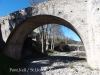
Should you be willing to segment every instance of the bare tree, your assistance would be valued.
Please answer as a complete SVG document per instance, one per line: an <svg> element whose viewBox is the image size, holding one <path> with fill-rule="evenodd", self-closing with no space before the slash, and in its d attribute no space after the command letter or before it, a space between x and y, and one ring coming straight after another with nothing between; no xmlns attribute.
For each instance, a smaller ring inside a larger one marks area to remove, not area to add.
<svg viewBox="0 0 100 75"><path fill-rule="evenodd" d="M46 28L45 27L47 26L40 26L42 27L38 27L40 40L42 45L42 53L45 54L46 48ZM34 5L44 1L45 0L29 0L29 3L32 5ZM41 9L42 11L42 8Z"/></svg>
<svg viewBox="0 0 100 75"><path fill-rule="evenodd" d="M55 43L57 40L57 38L62 38L63 34L62 30L61 29L61 25L55 24L51 24L50 27L50 35L51 43L50 41L51 45L51 50L54 50Z"/></svg>
<svg viewBox="0 0 100 75"><path fill-rule="evenodd" d="M61 38L63 34L61 30L61 26L57 24L46 24L48 25L44 25L40 27L38 27L39 31L39 35L42 46L42 53L45 54L45 51L49 49L47 48L49 48L47 44L48 44L49 40L50 39L51 39L51 43L50 41L51 46L51 50L54 50L54 45L57 40L57 37L60 37ZM33 5L44 1L45 0L29 0L30 4ZM55 8L55 4L53 2L52 5L53 3L52 9L53 7L53 14L55 14L55 10L54 12ZM41 12L43 12L42 6L41 8Z"/></svg>

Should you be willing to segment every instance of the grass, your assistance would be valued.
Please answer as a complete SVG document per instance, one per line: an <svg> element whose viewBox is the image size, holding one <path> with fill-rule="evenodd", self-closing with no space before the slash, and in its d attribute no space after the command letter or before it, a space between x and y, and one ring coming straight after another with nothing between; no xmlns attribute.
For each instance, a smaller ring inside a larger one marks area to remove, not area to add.
<svg viewBox="0 0 100 75"><path fill-rule="evenodd" d="M71 69L75 68L72 64L70 67Z"/></svg>
<svg viewBox="0 0 100 75"><path fill-rule="evenodd" d="M90 67L86 67L87 69L92 70L94 70Z"/></svg>
<svg viewBox="0 0 100 75"><path fill-rule="evenodd" d="M0 75L17 75L17 73L15 72L10 72L10 68L16 69L24 67L22 66L23 62L22 60L17 61L19 60L15 60L11 58L4 55L5 54L0 53Z"/></svg>
<svg viewBox="0 0 100 75"><path fill-rule="evenodd" d="M53 50L49 50L45 52L47 53L46 54L49 56L50 56L54 53Z"/></svg>
<svg viewBox="0 0 100 75"><path fill-rule="evenodd" d="M71 52L66 52L66 54L69 54Z"/></svg>

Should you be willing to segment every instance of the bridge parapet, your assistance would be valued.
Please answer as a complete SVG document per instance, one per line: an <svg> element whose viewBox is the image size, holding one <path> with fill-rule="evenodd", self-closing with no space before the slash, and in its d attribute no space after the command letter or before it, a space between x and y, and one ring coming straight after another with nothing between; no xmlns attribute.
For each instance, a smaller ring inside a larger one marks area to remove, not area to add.
<svg viewBox="0 0 100 75"><path fill-rule="evenodd" d="M83 46L84 46L84 45L72 44L67 44L70 46L80 46L78 47Z"/></svg>

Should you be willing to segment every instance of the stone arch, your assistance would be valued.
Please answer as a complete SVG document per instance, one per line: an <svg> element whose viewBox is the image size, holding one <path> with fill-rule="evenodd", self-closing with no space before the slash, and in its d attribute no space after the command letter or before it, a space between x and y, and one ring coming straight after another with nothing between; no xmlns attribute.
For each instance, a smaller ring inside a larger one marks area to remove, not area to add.
<svg viewBox="0 0 100 75"><path fill-rule="evenodd" d="M29 20L37 15L50 15L58 17L68 22L75 28L77 32L80 32L77 34L80 34L81 38L83 41L85 48L87 56L87 60L91 67L100 70L100 60L98 60L100 56L100 41L98 41L100 38L100 25L99 20L100 18L98 16L100 12L99 9L97 12L97 6L100 6L100 5L99 1L89 0L58 0L49 0L49 1L35 5L31 7L30 7L20 10L8 15L1 18L0 17L1 32L3 40L6 42L6 41L8 38L17 39L10 36L9 38L10 33L16 31L17 29L16 27L20 25L25 23L25 21L29 21L31 23ZM5 50L4 53L9 56L15 58L13 59L18 59L20 58L20 54L18 55L17 53L18 51L15 52L15 50L6 50L11 48L7 45ZM14 54L10 55L10 52L15 53L16 53L16 55ZM9 45L12 43L11 40L8 40L10 44ZM95 7L95 2L98 5L96 6ZM36 28L38 26L37 24ZM1 45L3 44L1 43L0 43ZM12 30L15 29L14 31ZM58 19L57 21L59 21ZM31 28L30 26L29 28ZM24 33L23 31L22 33ZM12 47L14 47L13 45ZM50 22L50 19L49 20Z"/></svg>
<svg viewBox="0 0 100 75"><path fill-rule="evenodd" d="M79 31L77 31L77 29L72 25L68 22L63 19L60 18L55 16L49 15L36 15L38 16L34 16L27 19L22 22L18 25L16 27L12 32L9 37L7 41L6 46L4 53L8 56L9 56L15 59L20 59L21 57L21 52L24 41L27 36L31 31L32 33L32 30L42 25L47 24L54 23L64 25L69 28L73 30L76 34L78 34L80 38L82 38ZM84 41L83 39L82 41Z"/></svg>
<svg viewBox="0 0 100 75"><path fill-rule="evenodd" d="M29 23L31 23L30 19L31 19L39 15L49 15L57 17L62 19L70 23L72 27L68 27L70 28L74 28L72 30L78 34L79 34L79 35L81 38L81 40L84 40L83 43L85 47L86 51L88 47L88 38L87 40L88 36L87 33L88 33L87 29L86 14L86 8L81 7L81 5L86 6L86 2L83 0L79 1L81 2L73 1L67 0L69 1L63 0L64 1L56 0L51 0L43 3L40 3L31 7L26 8L12 13L8 15L1 18L0 19L1 29L3 36L2 34L3 38L3 39L6 43L7 38L9 42L8 36L9 38L10 38L13 32L19 27L17 26L20 26L20 30L22 30L21 27L22 25L20 24L24 24L27 21L29 21ZM7 53L7 52L5 51L3 52L6 52L5 54L9 56L10 50L8 54ZM51 19L49 19L47 20L51 21ZM37 24L37 26L35 28L39 26ZM40 23L42 20L41 18ZM59 21L57 18L56 20ZM27 25L28 23L28 22L26 23ZM63 25L65 24L63 23L62 23ZM12 46L13 47L15 48L16 47ZM45 23L41 24L42 25ZM74 4L74 8L73 6ZM77 7L77 11L76 9ZM55 21L55 17L54 20ZM24 33L23 31L22 33ZM11 33L11 35L10 34ZM9 36L10 35L10 37Z"/></svg>
<svg viewBox="0 0 100 75"><path fill-rule="evenodd" d="M30 30L28 29L32 30L29 28L33 28L33 29L37 27L41 25L46 24L51 22L52 23L56 23L60 24L69 26L69 28L70 28L80 36L82 41L83 41L83 43L85 47L85 48L87 55L88 53L87 58L90 57L89 51L88 50L89 46L88 33L87 23L86 16L87 18L86 14L86 10L87 11L85 7L86 7L86 2L83 0L79 1L81 0L76 1L72 0L66 0L68 1L64 0L63 1L59 0L51 0L43 3L40 3L31 7L26 8L12 13L8 15L1 18L0 19L1 28L3 39L6 43L6 46L4 52L6 55L11 57L15 59L20 59L21 56L20 51L21 51L20 49L22 48L22 44L24 40L22 39L25 39L26 34L28 35L29 32L32 32L30 31L28 31L28 32L24 34L22 34L26 31L24 30ZM45 16L45 18L47 18L48 15L49 17L48 19L43 21L43 16ZM31 25L30 24L33 22L30 20L34 20L34 23ZM38 19L39 18L41 19L38 21L37 21ZM17 37L20 35L21 35L21 37ZM21 31L19 34L18 31ZM54 18L50 18L52 17L54 16ZM29 25L31 26L28 26L27 28L27 25ZM37 25L33 25L35 24L36 22L36 24ZM13 36L17 35L16 36L16 37ZM40 16L38 17L36 16ZM40 17L41 15L42 17ZM38 24L37 22L39 22ZM24 25L25 27L23 27ZM32 27L34 26L34 28ZM7 39L7 43L6 41Z"/></svg>

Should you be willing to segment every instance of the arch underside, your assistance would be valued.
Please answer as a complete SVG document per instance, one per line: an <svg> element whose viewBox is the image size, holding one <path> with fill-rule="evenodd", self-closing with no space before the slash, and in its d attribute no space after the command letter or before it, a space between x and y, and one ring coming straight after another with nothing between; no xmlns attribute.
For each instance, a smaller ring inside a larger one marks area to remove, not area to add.
<svg viewBox="0 0 100 75"><path fill-rule="evenodd" d="M20 59L21 57L21 52L24 41L28 34L34 30L36 28L45 24L58 24L63 25L71 29L72 30L81 38L80 34L75 28L75 27L68 22L63 19L60 18L55 16L49 15L36 15L38 16L34 16L29 18L25 20L15 27L15 28L10 35L7 41L5 50L4 51L5 54L15 59Z"/></svg>

